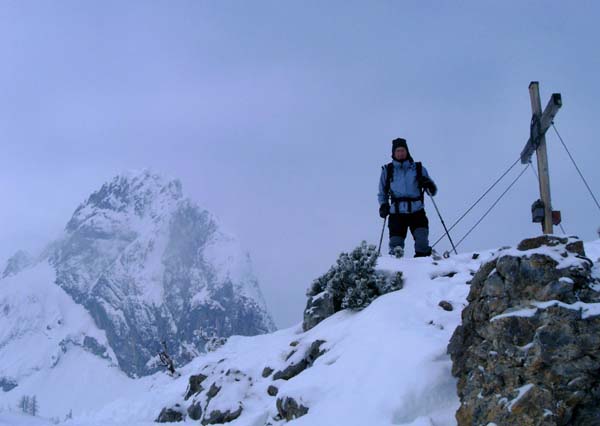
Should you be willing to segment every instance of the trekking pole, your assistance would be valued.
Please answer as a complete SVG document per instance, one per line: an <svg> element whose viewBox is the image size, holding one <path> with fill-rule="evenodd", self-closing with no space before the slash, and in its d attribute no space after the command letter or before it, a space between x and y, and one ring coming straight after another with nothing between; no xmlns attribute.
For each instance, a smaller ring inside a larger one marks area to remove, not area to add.
<svg viewBox="0 0 600 426"><path fill-rule="evenodd" d="M455 246L452 240L448 230L443 219L435 201L433 197L428 193L429 196L434 206L442 224L444 228L446 235L447 235L450 242L455 253L456 254L458 254Z"/></svg>
<svg viewBox="0 0 600 426"><path fill-rule="evenodd" d="M382 229L381 234L378 251L378 257L380 256L380 252L383 238L387 216L384 219L383 225Z"/></svg>

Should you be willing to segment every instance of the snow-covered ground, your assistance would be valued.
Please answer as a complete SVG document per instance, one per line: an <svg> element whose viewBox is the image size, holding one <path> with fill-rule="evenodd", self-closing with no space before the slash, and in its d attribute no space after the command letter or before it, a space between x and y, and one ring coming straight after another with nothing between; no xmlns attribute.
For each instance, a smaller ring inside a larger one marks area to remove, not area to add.
<svg viewBox="0 0 600 426"><path fill-rule="evenodd" d="M16 276L6 278L1 281L0 304L0 378L13 379L19 385L10 392L0 392L0 411L6 412L17 406L19 400L23 395L31 396L35 395L40 405L40 416L63 418L69 411L80 412L99 407L126 393L125 389L133 382L117 367L115 356L108 344L104 331L100 330L84 307L75 303L63 289L53 284L56 271L46 262L42 262ZM97 356L83 349L85 338L90 339L107 349L103 356Z"/></svg>
<svg viewBox="0 0 600 426"><path fill-rule="evenodd" d="M495 251L485 251L475 260L470 252L436 262L429 258L407 259L380 258L378 269L403 271L405 282L403 289L378 298L361 312L342 311L304 333L301 324L266 335L247 337L234 336L219 350L200 356L179 370L181 377L175 379L163 373L135 380L109 373L106 366L95 365L81 354L72 351L72 360L62 359L66 368L35 376L37 382L27 384L23 393L15 389L8 393L0 393L0 425L48 425L53 412L50 407L56 404L73 409L73 419L63 424L78 426L130 425L135 426L151 425L163 407L182 402L190 375L217 371L238 370L253 379L251 384L241 381L219 393L214 402L226 408L235 407L241 399L243 406L242 416L228 424L232 426L261 426L274 415L274 397L267 395L267 387L272 384L279 388L278 398L289 396L310 408L308 414L291 422L295 425L325 426L372 425L450 426L455 424L454 414L459 405L454 378L450 375L451 363L446 351L447 344L460 319L469 289L467 282L480 265L494 255ZM318 338L325 341L321 348L327 350L311 367L287 381L261 377L266 366L276 371L283 368ZM18 414L13 403L23 394L33 394L37 388L41 419ZM595 263L600 257L600 240L585 244L587 254ZM455 309L448 312L437 305L443 300L450 302ZM90 368L102 374L103 384L99 384L90 372ZM294 349L296 353L286 363L286 358ZM597 262L594 268L600 277Z"/></svg>

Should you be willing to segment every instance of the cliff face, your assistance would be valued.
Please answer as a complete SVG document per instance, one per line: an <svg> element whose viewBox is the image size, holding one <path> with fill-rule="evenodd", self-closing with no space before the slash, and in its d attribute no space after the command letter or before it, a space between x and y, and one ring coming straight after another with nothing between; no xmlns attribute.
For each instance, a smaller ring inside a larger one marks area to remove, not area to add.
<svg viewBox="0 0 600 426"><path fill-rule="evenodd" d="M462 311L462 324L455 331L448 347L453 363L452 373L458 378L458 392L461 404L456 416L459 425L596 425L600 423L600 283L592 274L593 262L585 256L582 242L575 239L546 236L522 241L516 250L503 250L481 267L472 280L468 299L469 305Z"/></svg>

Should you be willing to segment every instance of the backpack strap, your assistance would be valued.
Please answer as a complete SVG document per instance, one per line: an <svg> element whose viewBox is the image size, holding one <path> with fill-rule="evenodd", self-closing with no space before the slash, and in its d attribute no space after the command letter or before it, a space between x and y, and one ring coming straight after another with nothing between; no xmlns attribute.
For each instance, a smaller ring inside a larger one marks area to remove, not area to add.
<svg viewBox="0 0 600 426"><path fill-rule="evenodd" d="M384 166L386 169L386 181L384 190L385 192L386 197L390 198L391 194L390 190L391 188L391 182L393 181L394 167L393 163L391 162Z"/></svg>
<svg viewBox="0 0 600 426"><path fill-rule="evenodd" d="M419 182L420 182L423 175L422 170L422 164L421 162L417 162L415 163L416 167L416 176L418 184ZM421 202L424 202L424 189L419 185L420 194L420 198Z"/></svg>

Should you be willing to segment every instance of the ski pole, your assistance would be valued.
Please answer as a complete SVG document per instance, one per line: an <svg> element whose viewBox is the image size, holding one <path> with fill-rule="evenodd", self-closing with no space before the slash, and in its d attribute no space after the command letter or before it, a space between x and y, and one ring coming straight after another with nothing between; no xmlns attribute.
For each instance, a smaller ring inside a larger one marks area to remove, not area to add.
<svg viewBox="0 0 600 426"><path fill-rule="evenodd" d="M380 256L380 252L383 238L387 216L384 219L383 225L382 229L381 234L378 251L378 257Z"/></svg>
<svg viewBox="0 0 600 426"><path fill-rule="evenodd" d="M442 224L444 228L446 235L447 235L450 242L455 253L456 254L458 254L455 246L452 240L448 230L443 219L435 201L433 197L428 193L429 196L434 206Z"/></svg>

